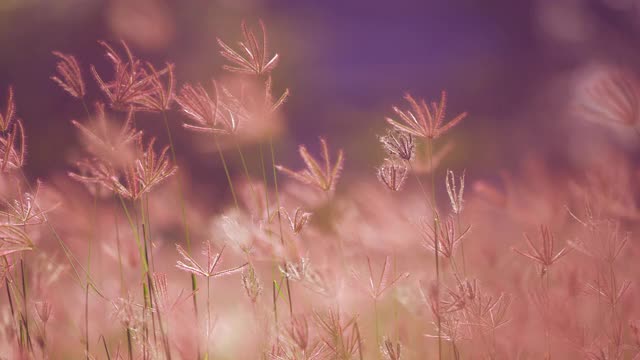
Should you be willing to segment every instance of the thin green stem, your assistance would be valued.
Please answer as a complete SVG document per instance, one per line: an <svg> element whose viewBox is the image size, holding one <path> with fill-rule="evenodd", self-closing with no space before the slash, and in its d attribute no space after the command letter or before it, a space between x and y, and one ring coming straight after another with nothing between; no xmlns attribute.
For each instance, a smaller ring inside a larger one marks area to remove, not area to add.
<svg viewBox="0 0 640 360"><path fill-rule="evenodd" d="M94 240L96 235L97 219L97 194L94 194L93 201L92 213L91 226L91 234L88 239L87 250L87 273L85 291L85 336L86 340L85 351L85 355L87 360L89 359L90 350L89 321L89 279L91 268L91 256L92 244Z"/></svg>
<svg viewBox="0 0 640 360"><path fill-rule="evenodd" d="M214 141L222 163L225 173L229 186L234 202L237 211L240 209L238 200L235 192L234 187L230 174L227 164L217 137L214 136Z"/></svg>
<svg viewBox="0 0 640 360"><path fill-rule="evenodd" d="M181 217L183 225L185 242L186 242L187 252L189 255L191 252L190 231L186 213L186 205L185 198L183 193L182 180L180 176L180 171L176 175L177 189L181 212ZM173 164L177 165L177 158L173 138L168 121L166 111L162 110L163 120L169 141ZM198 318L198 312L197 297L195 294L197 290L197 280L195 274L190 274L192 290L194 294L193 298L193 302L195 317ZM200 356L200 352L198 348L198 357Z"/></svg>
<svg viewBox="0 0 640 360"><path fill-rule="evenodd" d="M239 154L241 161L242 166L245 174L246 180L250 188L253 197L256 202L256 204L258 199L252 182L251 179L245 158L241 148L238 143L234 135L233 141L236 148Z"/></svg>
<svg viewBox="0 0 640 360"><path fill-rule="evenodd" d="M431 177L431 196L433 212L433 221L435 252L436 288L436 296L438 297L436 300L436 310L438 313L437 319L438 335L438 356L439 360L442 360L442 347L441 324L441 320L439 314L440 280L439 251L438 227L439 223L439 217L437 205L435 186L435 170L433 164L433 139L429 139L427 143L429 165Z"/></svg>
<svg viewBox="0 0 640 360"><path fill-rule="evenodd" d="M209 347L210 337L211 319L210 298L210 277L207 277L207 320L206 327L207 325L206 334L206 342L205 347L206 347L205 351L206 355L205 356L205 360L209 360Z"/></svg>
<svg viewBox="0 0 640 360"><path fill-rule="evenodd" d="M276 198L277 214L279 226L280 237L281 245L284 246L284 240L280 208L281 208L279 193L277 177L277 173L275 159L275 152L273 144L273 138L271 135L269 139L271 158L273 175L274 187ZM287 292L288 299L289 305L290 315L293 315L293 306L289 278L285 277ZM285 265L283 260L283 266Z"/></svg>

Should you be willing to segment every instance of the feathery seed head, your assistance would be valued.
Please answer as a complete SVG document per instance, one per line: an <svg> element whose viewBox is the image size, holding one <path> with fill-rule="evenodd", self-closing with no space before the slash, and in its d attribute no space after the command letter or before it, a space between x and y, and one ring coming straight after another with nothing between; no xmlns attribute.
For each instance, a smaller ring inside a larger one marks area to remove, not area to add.
<svg viewBox="0 0 640 360"><path fill-rule="evenodd" d="M243 40L238 43L241 50L237 51L232 48L220 39L216 40L221 48L220 54L229 61L232 65L225 65L224 69L233 72L252 75L262 75L268 73L274 69L279 61L279 54L269 55L267 33L264 23L260 19L259 24L262 34L262 38L261 42L253 29L249 28L244 20L241 25Z"/></svg>
<svg viewBox="0 0 640 360"><path fill-rule="evenodd" d="M126 54L127 58L123 59L108 43L102 41L98 42L106 49L106 57L112 62L113 70L113 80L109 81L105 81L98 73L95 67L91 65L91 71L98 85L108 100L111 107L118 110L129 110L135 107L136 103L153 93L156 89L153 82L153 75L148 74L141 61L135 58L124 41L121 42Z"/></svg>
<svg viewBox="0 0 640 360"><path fill-rule="evenodd" d="M529 246L530 252L524 252L517 249L513 249L515 252L532 260L541 266L541 275L545 275L549 267L555 263L569 252L570 248L565 247L556 253L554 252L555 241L555 237L548 227L541 225L540 230L541 244L538 245L534 244L533 240L526 234L523 234Z"/></svg>
<svg viewBox="0 0 640 360"><path fill-rule="evenodd" d="M280 207L280 213L284 215L288 222L293 233L297 235L301 232L311 217L312 213L304 211L302 208L298 207L295 210L292 218L284 207Z"/></svg>
<svg viewBox="0 0 640 360"><path fill-rule="evenodd" d="M11 124L15 117L16 111L15 103L14 98L14 92L12 87L9 87L8 92L8 98L6 106L5 114L0 113L0 132L6 132L9 128Z"/></svg>
<svg viewBox="0 0 640 360"><path fill-rule="evenodd" d="M407 94L405 98L411 109L404 111L396 107L392 108L402 122L399 122L390 118L386 119L389 124L398 130L414 136L429 139L436 139L448 131L455 126L467 116L466 112L458 115L446 123L444 123L446 106L446 92L442 90L440 103L433 102L429 105L422 99L419 104L411 95Z"/></svg>
<svg viewBox="0 0 640 360"><path fill-rule="evenodd" d="M324 138L320 138L322 151L321 156L321 163L311 156L305 145L300 145L299 150L300 155L305 163L307 168L297 172L277 164L276 168L295 179L303 183L315 186L321 190L327 192L333 191L343 166L344 158L343 151L339 150L335 164L331 166L328 146Z"/></svg>
<svg viewBox="0 0 640 360"><path fill-rule="evenodd" d="M256 274L254 267L250 265L243 270L241 277L242 283L247 295L252 303L255 304L263 289L262 285Z"/></svg>
<svg viewBox="0 0 640 360"><path fill-rule="evenodd" d="M74 56L55 51L52 54L60 59L56 65L56 69L58 73L56 76L52 76L51 79L72 96L78 99L82 99L86 93L85 85L80 67Z"/></svg>
<svg viewBox="0 0 640 360"><path fill-rule="evenodd" d="M396 130L389 130L385 136L380 136L379 139L388 155L406 161L411 161L415 154L415 143L412 135L407 133Z"/></svg>
<svg viewBox="0 0 640 360"><path fill-rule="evenodd" d="M206 266L202 266L196 262L194 258L179 245L176 245L177 251L182 257L184 261L178 261L176 267L181 270L189 272L203 277L212 278L220 277L233 274L241 271L248 263L233 268L217 271L216 270L217 266L224 252L225 246L223 246L219 253L215 254L213 252L211 241L206 241L205 244L203 253L205 254L207 262Z"/></svg>
<svg viewBox="0 0 640 360"><path fill-rule="evenodd" d="M383 165L380 166L377 170L377 174L378 178L389 190L394 191L400 191L407 177L408 171L407 166L401 163L392 160L386 159Z"/></svg>
<svg viewBox="0 0 640 360"><path fill-rule="evenodd" d="M465 172L460 176L458 184L456 184L456 180L453 171L447 169L446 180L446 187L447 193L449 197L453 212L456 214L460 214L463 209L463 198L465 182Z"/></svg>
<svg viewBox="0 0 640 360"><path fill-rule="evenodd" d="M144 93L140 96L133 99L131 105L133 109L141 111L152 112L161 112L170 110L173 99L174 101L175 82L173 69L175 65L167 63L165 68L158 72L153 65L147 62L147 69L150 74L148 79L149 83L149 91ZM160 78L164 75L167 75L167 85L163 84L163 80Z"/></svg>
<svg viewBox="0 0 640 360"><path fill-rule="evenodd" d="M469 226L459 234L452 215L445 220L437 221L435 228L430 224L434 221L430 218L422 217L419 227L424 240L424 246L430 250L435 252L437 250L440 255L450 260L455 254L455 250L459 244L469 232L472 226Z"/></svg>

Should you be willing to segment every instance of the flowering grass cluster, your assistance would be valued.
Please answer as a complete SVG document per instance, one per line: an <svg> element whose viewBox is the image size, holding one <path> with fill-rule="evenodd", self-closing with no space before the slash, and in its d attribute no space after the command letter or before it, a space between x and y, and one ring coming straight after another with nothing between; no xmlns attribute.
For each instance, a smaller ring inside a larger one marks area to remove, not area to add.
<svg viewBox="0 0 640 360"><path fill-rule="evenodd" d="M463 125L468 113L447 115L447 92L432 102L405 94L406 105L390 108L386 118L388 130L378 138L384 155L377 170L341 179L342 170L348 171L348 155L321 136L318 147L299 145L302 168L281 163L275 149L275 124L290 94L287 88L273 92L280 55L270 49L265 24L254 27L242 23L239 43L216 40L225 63L220 76L202 84L180 84L170 62L159 68L136 57L124 41L118 47L101 41L112 71L105 73L82 67L73 55L52 52L58 63L51 79L75 100L85 119L73 120L80 146L64 177L31 181L25 174L27 138L10 86L0 116L0 359L263 359L267 360L372 359L635 359L640 353L640 309L634 300L639 294L633 282L638 268L633 255L639 250L630 236L639 219L637 176L621 157L581 178L557 175L534 161L524 163L524 177L502 172L502 185L474 179L467 171L446 169L446 156L453 142L442 141ZM189 136L204 138L224 171L226 196L214 207L205 205L192 187L171 124L178 121ZM608 102L589 102L590 115L624 116L631 95ZM143 113L163 123L167 144L150 136L137 115ZM100 93L89 94L87 73L95 82Z"/></svg>

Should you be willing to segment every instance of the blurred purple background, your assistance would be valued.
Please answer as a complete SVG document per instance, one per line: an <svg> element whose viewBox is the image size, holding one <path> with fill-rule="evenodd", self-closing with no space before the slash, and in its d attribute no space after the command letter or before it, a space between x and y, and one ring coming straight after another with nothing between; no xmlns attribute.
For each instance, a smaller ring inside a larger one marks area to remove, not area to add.
<svg viewBox="0 0 640 360"><path fill-rule="evenodd" d="M450 136L458 145L449 160L450 166L473 168L480 174L516 164L529 152L546 152L547 158L565 164L571 127L564 125L575 72L592 63L611 63L633 68L638 62L640 6L638 1L570 0L341 1L173 0L0 0L0 104L4 106L7 85L14 84L20 117L25 120L30 151L28 170L31 176L46 176L54 169L68 168L67 152L75 146L77 134L68 120L82 117L82 109L49 79L56 67L52 49L76 55L84 69L92 99L101 97L88 74L89 63L106 72L109 67L96 40L127 40L135 54L154 63L175 62L178 82L203 81L219 73L222 62L215 40L217 36L233 43L238 40L240 19L265 19L273 47L283 58L274 75L276 88L289 87L293 93L283 110L287 121L286 141L280 142L279 156L285 163L298 156L293 150L298 143L316 144L316 136L326 135L331 144L346 148L348 168L371 169L383 154L371 151L378 135L385 130L384 116L391 115L391 105L403 105L402 95L408 90L417 97L437 98L441 89L449 91L449 114L467 111L471 114ZM176 112L171 115L183 157L198 161L198 155L190 153L189 134L178 128L183 117ZM144 125L162 137L161 123L150 119Z"/></svg>

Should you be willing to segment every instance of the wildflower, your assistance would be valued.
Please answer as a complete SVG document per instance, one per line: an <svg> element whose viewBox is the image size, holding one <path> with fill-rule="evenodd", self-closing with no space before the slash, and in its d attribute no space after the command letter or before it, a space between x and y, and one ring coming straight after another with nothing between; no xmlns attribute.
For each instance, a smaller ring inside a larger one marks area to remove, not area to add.
<svg viewBox="0 0 640 360"><path fill-rule="evenodd" d="M456 247L470 231L471 226L469 226L458 235L454 221L454 220L451 216L444 221L438 221L434 228L429 224L433 221L431 219L423 218L421 220L420 227L424 242L424 246L430 250L435 252L437 250L439 255L443 256L448 259L450 259L454 256Z"/></svg>
<svg viewBox="0 0 640 360"><path fill-rule="evenodd" d="M288 220L290 227L294 234L299 234L307 223L312 215L312 213L306 212L301 208L297 207L294 212L293 219L290 215L284 208L281 208L280 211L285 217Z"/></svg>
<svg viewBox="0 0 640 360"><path fill-rule="evenodd" d="M379 278L374 279L375 276L372 269L370 258L367 255L367 265L369 274L367 284L367 290L370 297L375 300L379 299L384 293L395 285L399 281L408 277L409 273L403 273L390 280L389 279L389 257L386 255ZM352 271L353 276L359 281L361 280L360 275L354 271Z"/></svg>
<svg viewBox="0 0 640 360"><path fill-rule="evenodd" d="M57 76L52 76L51 79L72 96L78 99L82 99L86 93L85 84L83 80L82 73L77 61L74 56L61 53L62 52L54 51L53 54L61 60L57 63L56 67L58 74Z"/></svg>
<svg viewBox="0 0 640 360"><path fill-rule="evenodd" d="M121 110L129 110L136 102L144 98L154 91L154 87L150 76L144 68L139 60L134 58L130 50L123 40L122 45L126 53L127 59L123 60L113 48L106 42L101 41L99 42L106 50L106 56L112 62L114 75L114 79L108 82L104 81L97 71L95 67L91 65L91 71L100 88L108 99L111 106L116 109Z"/></svg>
<svg viewBox="0 0 640 360"><path fill-rule="evenodd" d="M546 273L547 269L570 251L567 247L563 248L558 252L554 254L554 249L555 237L547 227L541 224L540 228L540 232L542 240L542 247L540 248L536 246L528 235L524 233L524 236L529 246L530 252L527 253L514 248L514 251L532 260L542 266L542 276Z"/></svg>
<svg viewBox="0 0 640 360"><path fill-rule="evenodd" d="M383 356L385 360L401 360L401 345L399 342L395 344L389 338L385 337L382 344L380 346L380 351Z"/></svg>
<svg viewBox="0 0 640 360"><path fill-rule="evenodd" d="M459 178L459 189L457 188L455 176L452 170L447 170L446 181L446 187L447 193L449 197L453 212L456 214L460 214L463 209L463 199L465 180L465 171Z"/></svg>
<svg viewBox="0 0 640 360"><path fill-rule="evenodd" d="M586 77L580 87L580 93L574 106L576 111L587 121L610 127L636 127L640 119L640 85L635 76L619 69L600 69L593 72Z"/></svg>
<svg viewBox="0 0 640 360"><path fill-rule="evenodd" d="M403 111L396 107L393 108L394 112L398 115L404 124L390 118L386 119L389 124L401 131L414 136L430 139L435 139L439 137L455 126L467 116L466 112L458 115L443 125L445 116L446 102L446 93L442 90L440 104L433 102L428 105L423 99L419 104L409 93L405 97L411 108L410 110Z"/></svg>
<svg viewBox="0 0 640 360"><path fill-rule="evenodd" d="M245 217L241 212L234 212L227 215L223 215L215 220L215 227L222 231L230 244L235 248L248 255L252 250L254 243L254 234L252 230L253 228L250 224L250 220Z"/></svg>
<svg viewBox="0 0 640 360"><path fill-rule="evenodd" d="M236 72L246 74L261 75L269 72L274 69L278 62L279 58L279 54L269 55L266 29L264 24L260 19L259 23L262 33L262 40L260 43L257 37L253 30L248 27L244 21L241 24L243 39L239 44L241 51L237 52L220 39L216 40L222 49L220 54L232 63L232 65L225 65L224 69L232 72Z"/></svg>
<svg viewBox="0 0 640 360"><path fill-rule="evenodd" d="M262 285L256 275L255 270L250 264L242 273L241 277L242 283L247 295L253 304L255 304L263 289Z"/></svg>
<svg viewBox="0 0 640 360"><path fill-rule="evenodd" d="M391 130L384 136L380 136L379 139L388 155L400 159L407 161L411 161L415 154L415 143L412 135L407 133L395 130Z"/></svg>
<svg viewBox="0 0 640 360"><path fill-rule="evenodd" d="M194 274L209 278L215 278L233 274L243 269L248 263L232 268L219 271L215 270L223 254L225 247L223 246L219 253L213 255L211 243L207 241L204 252L207 260L206 267L203 267L194 260L180 245L176 245L178 253L182 256L184 261L178 261L176 266L180 269Z"/></svg>
<svg viewBox="0 0 640 360"><path fill-rule="evenodd" d="M408 168L403 164L387 159L382 166L377 169L377 174L378 178L389 190L394 191L399 191L402 187L407 177L408 172Z"/></svg>
<svg viewBox="0 0 640 360"><path fill-rule="evenodd" d="M280 165L275 166L278 170L283 172L303 183L313 185L326 192L334 190L336 182L339 177L343 164L344 159L342 150L339 150L335 165L331 166L330 161L328 146L324 138L320 138L322 149L322 153L321 157L324 166L320 165L309 153L306 147L302 144L299 148L299 152L308 169L296 172L284 167Z"/></svg>
<svg viewBox="0 0 640 360"><path fill-rule="evenodd" d="M5 114L0 114L0 132L6 132L9 128L12 122L15 117L15 111L16 113L15 107L13 87L9 87L8 92L9 92L8 97Z"/></svg>
<svg viewBox="0 0 640 360"><path fill-rule="evenodd" d="M158 72L151 63L147 63L147 67L149 71L150 75L148 79L149 83L149 91L144 93L140 96L133 99L132 106L137 110L152 112L161 112L169 110L174 97L175 83L173 69L175 65L167 63L165 68ZM166 86L162 83L161 76L167 74L167 82Z"/></svg>
<svg viewBox="0 0 640 360"><path fill-rule="evenodd" d="M15 225L9 224L0 224L0 256L5 256L16 252L32 250L34 246L28 235L22 230Z"/></svg>

